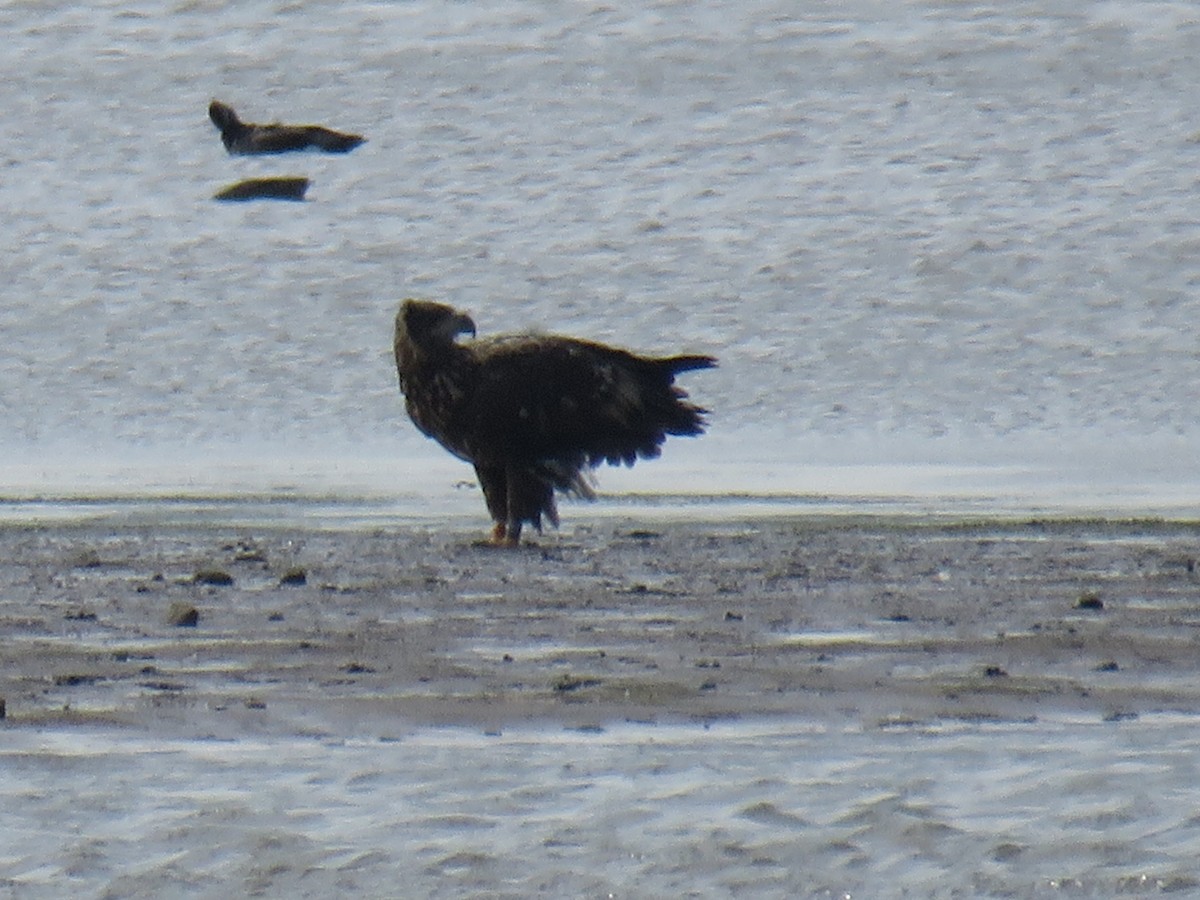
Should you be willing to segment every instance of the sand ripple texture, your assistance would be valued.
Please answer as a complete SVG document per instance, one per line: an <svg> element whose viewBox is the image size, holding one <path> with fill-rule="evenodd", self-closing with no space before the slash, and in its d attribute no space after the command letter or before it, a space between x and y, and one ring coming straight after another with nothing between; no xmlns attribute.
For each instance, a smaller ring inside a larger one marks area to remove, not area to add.
<svg viewBox="0 0 1200 900"><path fill-rule="evenodd" d="M506 554L473 546L469 531L404 527L365 530L130 521L0 529L0 687L9 712L0 732L0 884L7 896L528 896L1099 897L1198 892L1197 654L1199 533L1193 525L1139 522L955 524L844 517L693 524L611 521L544 539L541 546ZM171 604L192 604L200 616L194 628L165 624Z"/></svg>

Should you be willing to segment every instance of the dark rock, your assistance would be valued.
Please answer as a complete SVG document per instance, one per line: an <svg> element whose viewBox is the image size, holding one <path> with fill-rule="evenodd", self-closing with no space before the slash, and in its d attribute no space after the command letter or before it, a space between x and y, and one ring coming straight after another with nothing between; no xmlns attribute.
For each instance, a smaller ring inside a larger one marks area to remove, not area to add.
<svg viewBox="0 0 1200 900"><path fill-rule="evenodd" d="M104 680L104 676L92 674L79 674L71 673L69 674L58 675L54 677L54 684L57 686L69 686L89 685Z"/></svg>
<svg viewBox="0 0 1200 900"><path fill-rule="evenodd" d="M279 583L282 586L304 586L307 582L307 577L306 570L300 567L294 567L287 570L281 577Z"/></svg>
<svg viewBox="0 0 1200 900"><path fill-rule="evenodd" d="M552 686L554 691L563 693L577 690L582 688L598 686L603 683L600 679L579 677L568 674L564 674L555 680Z"/></svg>
<svg viewBox="0 0 1200 900"><path fill-rule="evenodd" d="M1136 711L1120 709L1114 709L1105 713L1103 717L1103 722L1118 722L1135 720L1139 717Z"/></svg>
<svg viewBox="0 0 1200 900"><path fill-rule="evenodd" d="M167 612L167 624L179 627L194 627L198 624L199 616L198 610L193 605L180 601L176 601L171 604Z"/></svg>
<svg viewBox="0 0 1200 900"><path fill-rule="evenodd" d="M269 177L247 179L227 186L216 193L213 199L221 201L246 201L260 199L267 199L293 201L303 201L307 190L310 184L309 179L302 177Z"/></svg>
<svg viewBox="0 0 1200 900"><path fill-rule="evenodd" d="M73 566L77 568L98 568L104 565L103 561L96 550L92 549L88 549L79 553L72 562Z"/></svg>
<svg viewBox="0 0 1200 900"><path fill-rule="evenodd" d="M203 569L196 572L193 577L193 581L198 584L204 584L216 586L232 586L234 582L233 578L229 573L219 569Z"/></svg>

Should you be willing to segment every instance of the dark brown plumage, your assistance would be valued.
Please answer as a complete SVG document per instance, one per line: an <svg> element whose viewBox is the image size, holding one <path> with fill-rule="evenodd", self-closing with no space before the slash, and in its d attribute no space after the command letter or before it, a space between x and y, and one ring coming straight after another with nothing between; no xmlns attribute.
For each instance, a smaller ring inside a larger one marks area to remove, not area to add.
<svg viewBox="0 0 1200 900"><path fill-rule="evenodd" d="M270 154L304 150L314 148L328 152L345 153L365 142L363 136L338 132L319 125L250 124L242 122L232 108L214 99L209 106L209 117L221 133L222 142L229 153L237 155Z"/></svg>
<svg viewBox="0 0 1200 900"><path fill-rule="evenodd" d="M526 521L540 530L543 516L557 526L556 491L593 499L586 471L603 463L632 465L638 459L656 458L667 436L702 434L706 410L685 401L686 393L673 384L677 373L716 366L715 358L696 354L653 359L585 340L553 335L507 335L458 343L458 335L476 334L472 318L444 304L406 299L395 320L394 352L406 409L417 427L456 456L473 464L494 523L493 542L515 547Z"/></svg>

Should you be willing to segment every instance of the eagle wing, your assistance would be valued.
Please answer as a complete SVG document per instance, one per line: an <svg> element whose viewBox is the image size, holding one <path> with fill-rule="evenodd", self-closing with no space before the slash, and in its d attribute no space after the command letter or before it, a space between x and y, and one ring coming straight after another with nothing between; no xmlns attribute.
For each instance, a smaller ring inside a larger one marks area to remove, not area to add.
<svg viewBox="0 0 1200 900"><path fill-rule="evenodd" d="M544 463L574 471L604 462L632 464L637 458L655 458L667 434L697 434L703 429L703 410L684 401L685 393L672 385L677 372L714 365L712 358L700 356L649 358L586 341L563 337L530 335L477 341L469 345L477 365L477 384L468 408L463 411L469 424L472 456L476 461Z"/></svg>

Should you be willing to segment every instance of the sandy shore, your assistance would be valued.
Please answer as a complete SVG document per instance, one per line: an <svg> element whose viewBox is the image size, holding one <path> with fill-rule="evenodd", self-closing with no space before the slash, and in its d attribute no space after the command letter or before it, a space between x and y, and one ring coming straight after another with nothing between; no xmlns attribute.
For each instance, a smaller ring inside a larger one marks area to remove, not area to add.
<svg viewBox="0 0 1200 900"><path fill-rule="evenodd" d="M512 553L474 545L479 532L463 526L307 527L290 525L113 521L12 525L0 529L0 693L7 704L2 733L10 756L3 798L9 816L76 815L74 804L47 787L65 759L94 749L144 802L146 784L177 764L147 753L147 745L220 764L217 784L306 771L314 754L327 762L355 747L372 747L361 771L389 771L412 788L473 777L454 761L508 759L509 789L526 790L592 752L633 754L610 768L637 783L639 749L656 742L677 762L698 753L712 769L677 786L680 794L740 784L732 807L739 823L779 834L778 817L811 816L812 786L785 809L775 786L755 800L782 734L809 735L775 761L790 772L798 759L829 757L850 768L889 749L894 772L922 740L930 752L928 767L905 776L929 787L975 742L1038 746L1037 754L1069 752L1057 741L1096 741L1093 768L1132 732L1171 728L1199 713L1200 527L1156 521L937 521L894 518L776 517L697 523L612 519L573 527ZM847 836L823 835L824 870L730 854L657 882L644 866L626 881L614 873L611 846L564 866L509 870L496 861L531 850L496 838L503 814L473 807L453 833L472 830L475 816L498 816L482 842L429 861L415 845L339 833L337 863L320 851L253 883L260 894L321 895L341 885L377 894L414 853L430 894L564 889L573 894L649 895L660 890L830 891L906 882L921 895L931 886L1032 891L1066 875L1103 892L1146 878L1166 887L1190 884L1190 853L1131 855L1111 871L1077 846L1031 868L1039 828L1053 834L1062 824L1027 814L1031 831L997 824L931 862L867 841L856 864L837 855ZM80 863L76 844L44 829L0 858L0 882L15 896L39 896L68 880L85 893L150 894L196 880L201 894L251 885L250 860L189 866L161 847L162 865L129 869L128 852L102 842ZM857 772L834 780L849 794L831 823L889 780ZM104 813L77 821L77 834L134 813L117 791ZM940 826L969 837L967 799L954 794ZM611 797L590 813L593 828L634 841L612 817ZM423 773L397 749L427 741ZM1161 807L1133 842L1162 838ZM561 833L526 836L541 857ZM598 838L581 819L577 839L592 852ZM268 836L290 819L283 811L260 827ZM335 808L347 795L323 799L317 786L310 803ZM1065 782L1046 788L1064 805L1073 788ZM1012 784L993 798L998 811L1013 801ZM991 763L1010 775L1021 768L1007 756ZM673 805L626 801L658 815ZM530 800L521 827L546 810ZM181 809L207 805L189 793ZM550 747L543 771L531 762Z"/></svg>

